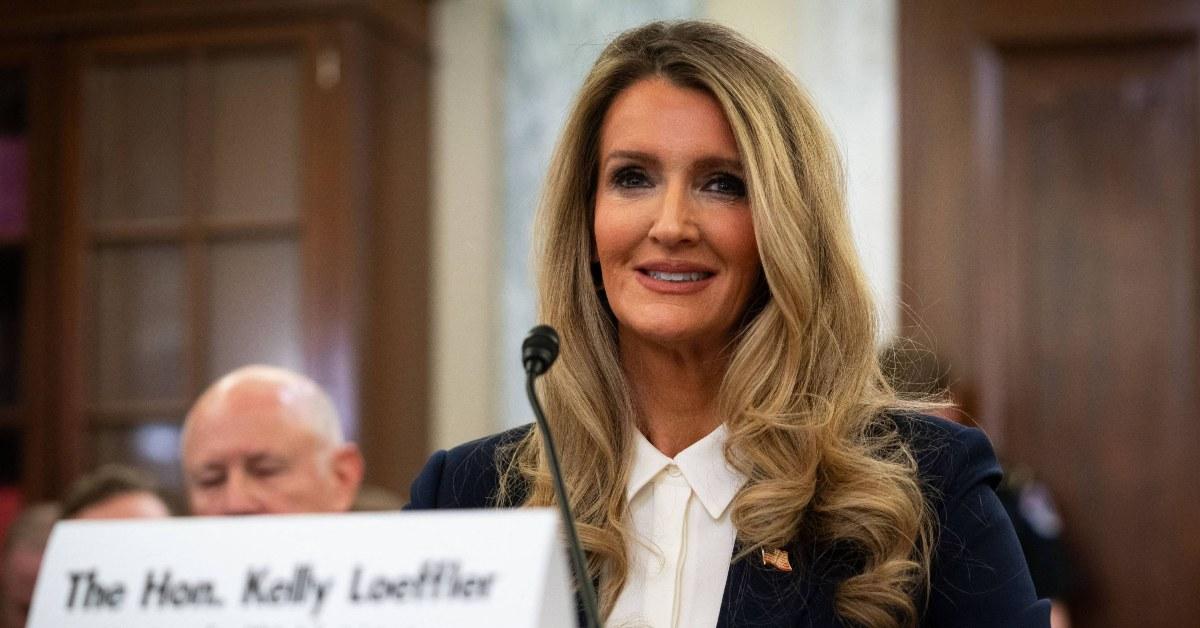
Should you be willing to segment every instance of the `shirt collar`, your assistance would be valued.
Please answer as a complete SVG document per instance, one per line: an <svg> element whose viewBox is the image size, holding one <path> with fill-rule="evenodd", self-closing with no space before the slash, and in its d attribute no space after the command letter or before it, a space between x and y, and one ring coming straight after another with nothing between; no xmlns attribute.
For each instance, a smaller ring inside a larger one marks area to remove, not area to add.
<svg viewBox="0 0 1200 628"><path fill-rule="evenodd" d="M706 436L679 453L673 460L654 447L640 431L635 429L633 458L625 497L629 501L670 464L676 465L711 517L715 519L721 516L745 481L745 477L729 465L725 458L724 449L728 434L726 426L721 424Z"/></svg>

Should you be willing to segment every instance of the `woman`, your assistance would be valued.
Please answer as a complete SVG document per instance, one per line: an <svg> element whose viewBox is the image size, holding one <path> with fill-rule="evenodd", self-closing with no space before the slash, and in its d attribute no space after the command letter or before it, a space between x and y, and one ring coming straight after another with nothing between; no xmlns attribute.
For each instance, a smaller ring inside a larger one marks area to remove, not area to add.
<svg viewBox="0 0 1200 628"><path fill-rule="evenodd" d="M838 157L818 115L785 69L728 29L702 22L654 23L626 32L604 49L582 88L556 152L538 218L540 320L558 329L563 349L544 381L544 404L558 443L569 495L609 626L747 626L1044 626L1047 609L1036 601L1011 528L992 490L1000 471L982 434L916 415L885 384L875 357L873 308L847 227ZM523 428L435 454L412 486L412 508L550 505L554 494L536 431Z"/></svg>

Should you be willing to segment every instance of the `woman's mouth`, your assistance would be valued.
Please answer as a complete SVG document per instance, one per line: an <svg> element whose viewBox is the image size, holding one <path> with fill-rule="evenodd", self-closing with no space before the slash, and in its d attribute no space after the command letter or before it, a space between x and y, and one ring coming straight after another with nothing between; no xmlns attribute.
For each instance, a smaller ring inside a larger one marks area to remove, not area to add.
<svg viewBox="0 0 1200 628"><path fill-rule="evenodd" d="M717 273L710 269L695 263L670 261L659 261L644 264L636 268L638 282L647 289L653 292L666 295L686 295L700 293L712 283Z"/></svg>
<svg viewBox="0 0 1200 628"><path fill-rule="evenodd" d="M692 282L702 280L712 276L712 273L702 272L670 272L650 270L644 272L652 278L662 281L675 282Z"/></svg>

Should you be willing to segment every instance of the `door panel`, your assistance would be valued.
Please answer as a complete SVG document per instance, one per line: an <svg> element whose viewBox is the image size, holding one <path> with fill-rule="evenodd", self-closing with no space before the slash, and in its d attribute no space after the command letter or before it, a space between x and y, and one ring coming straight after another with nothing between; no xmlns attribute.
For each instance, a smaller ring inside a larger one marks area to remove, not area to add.
<svg viewBox="0 0 1200 628"><path fill-rule="evenodd" d="M1003 4L947 2L901 3L903 275L911 330L922 327L951 366L958 385L980 401L974 412L1006 459L1028 465L1055 491L1066 522L1066 540L1078 559L1083 588L1072 606L1076 626L1200 626L1200 540L1192 525L1200 516L1200 490L1191 475L1200 461L1198 271L1197 260L1197 19L1191 6L1165 2L1132 3L1107 12L1015 1Z"/></svg>
<svg viewBox="0 0 1200 628"><path fill-rule="evenodd" d="M1194 587L1200 573L1194 533L1172 523L1178 516L1195 520L1200 513L1187 456L1200 440L1194 417L1197 343L1194 291L1198 284L1191 252L1195 249L1194 65L1192 47L1149 44L1021 51L1002 55L1003 209L1013 214L1018 245L1008 267L1017 273L1016 316L1011 324L1005 440L1011 453L1043 474L1062 499L1074 543L1083 549L1090 587L1087 613L1103 614L1116 625L1174 625L1174 613L1200 619ZM1144 573L1163 577L1130 577L1130 565L1143 565Z"/></svg>

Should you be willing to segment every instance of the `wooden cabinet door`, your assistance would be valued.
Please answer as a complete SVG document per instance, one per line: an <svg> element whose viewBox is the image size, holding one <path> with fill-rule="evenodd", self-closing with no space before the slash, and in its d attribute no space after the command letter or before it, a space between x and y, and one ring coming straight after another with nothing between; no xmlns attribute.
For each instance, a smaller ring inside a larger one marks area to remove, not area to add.
<svg viewBox="0 0 1200 628"><path fill-rule="evenodd" d="M77 44L70 55L73 108L68 112L64 321L66 365L73 375L67 387L66 450L80 452L74 470L114 460L140 465L179 487L178 440L180 423L190 403L208 383L235 367L264 362L307 372L329 388L343 410L355 403L337 383L354 380L354 340L349 272L355 265L355 213L335 195L348 168L323 157L347 109L328 104L344 96L337 73L338 51L334 31L318 27L294 27L184 32L90 40ZM332 361L352 372L327 369Z"/></svg>
<svg viewBox="0 0 1200 628"><path fill-rule="evenodd" d="M1200 626L1200 538L1193 523L1200 519L1200 484L1193 478L1200 459L1200 260L1198 248L1198 112L1200 9L1195 3L1143 2L1044 3L1034 0L901 2L903 276L914 325L923 324L949 362L961 387L973 389L978 417L1008 460L1030 465L1056 492L1066 524L1065 537L1078 562L1081 590L1073 605L1076 625L1098 628Z"/></svg>

